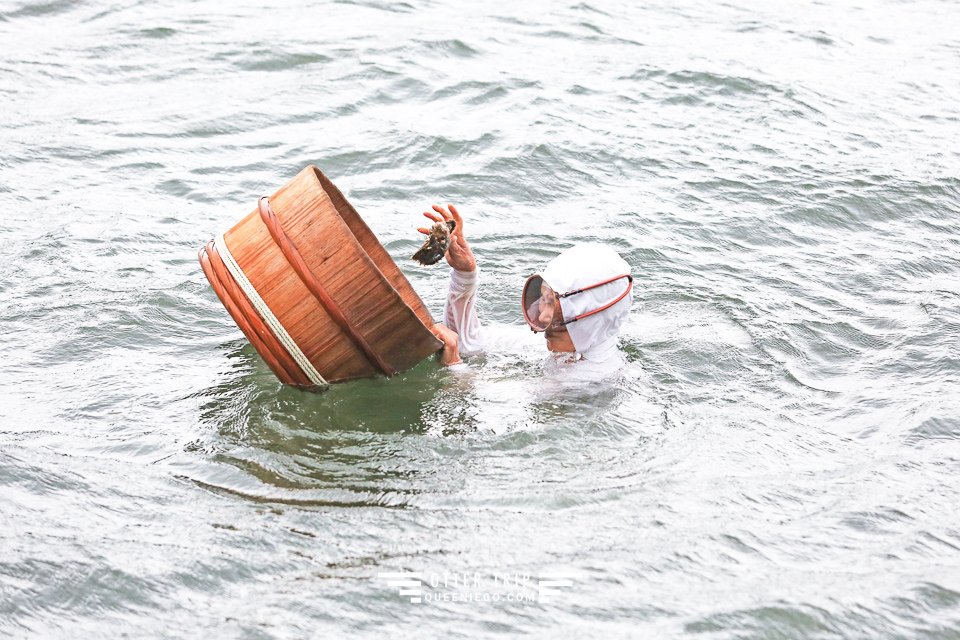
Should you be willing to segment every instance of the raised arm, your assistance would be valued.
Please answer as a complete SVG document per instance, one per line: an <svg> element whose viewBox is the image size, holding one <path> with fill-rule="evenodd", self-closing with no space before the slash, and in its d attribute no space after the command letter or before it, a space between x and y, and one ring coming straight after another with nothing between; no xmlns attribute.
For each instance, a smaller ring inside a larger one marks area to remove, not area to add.
<svg viewBox="0 0 960 640"><path fill-rule="evenodd" d="M452 204L446 208L434 204L432 212L424 212L424 216L435 222L454 220L456 224L446 256L447 262L452 268L448 293L444 311L444 325L457 334L457 345L459 352L467 355L481 350L481 327L476 310L476 298L478 275L475 257L465 238L463 217ZM450 336L437 335L447 344L445 355L451 351ZM420 227L419 232L429 234L429 229Z"/></svg>

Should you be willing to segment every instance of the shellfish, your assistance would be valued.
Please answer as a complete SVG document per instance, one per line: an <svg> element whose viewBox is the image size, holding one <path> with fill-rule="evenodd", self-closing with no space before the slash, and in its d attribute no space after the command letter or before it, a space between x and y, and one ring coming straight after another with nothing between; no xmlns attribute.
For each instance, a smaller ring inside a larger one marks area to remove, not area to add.
<svg viewBox="0 0 960 640"><path fill-rule="evenodd" d="M456 226L456 222L452 220L435 223L432 227L425 242L420 248L412 257L415 260L424 265L432 265L439 261L445 254L450 244L451 234Z"/></svg>

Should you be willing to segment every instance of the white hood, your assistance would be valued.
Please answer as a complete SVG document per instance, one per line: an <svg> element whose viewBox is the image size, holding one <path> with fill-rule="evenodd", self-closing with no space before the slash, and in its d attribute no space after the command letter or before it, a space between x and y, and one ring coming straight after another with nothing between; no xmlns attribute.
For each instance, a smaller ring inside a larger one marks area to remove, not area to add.
<svg viewBox="0 0 960 640"><path fill-rule="evenodd" d="M612 248L596 243L583 243L566 250L550 261L540 274L546 283L559 294L589 286L631 271L627 262ZM628 315L632 300L632 292L608 309L566 325L575 348L587 360L600 362L619 356L617 345L620 328ZM561 307L565 320L605 306L622 294L629 283L626 279L620 279L608 284L561 299Z"/></svg>

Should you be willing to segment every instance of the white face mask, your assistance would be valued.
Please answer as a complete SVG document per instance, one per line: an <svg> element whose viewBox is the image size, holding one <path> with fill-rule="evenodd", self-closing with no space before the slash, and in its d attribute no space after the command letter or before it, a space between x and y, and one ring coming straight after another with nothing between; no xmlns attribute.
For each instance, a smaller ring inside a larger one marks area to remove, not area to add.
<svg viewBox="0 0 960 640"><path fill-rule="evenodd" d="M524 291L524 313L532 329L539 330L530 319L530 305L539 304L542 295L539 282L534 289L531 280L538 279L556 294L560 309L551 315L551 322L557 322L560 314L575 347L587 359L602 360L616 353L620 327L627 316L632 302L632 281L629 264L612 248L596 243L583 243L566 250L550 261L542 272L528 281ZM543 325L538 316L536 324ZM552 314L546 313L544 318Z"/></svg>

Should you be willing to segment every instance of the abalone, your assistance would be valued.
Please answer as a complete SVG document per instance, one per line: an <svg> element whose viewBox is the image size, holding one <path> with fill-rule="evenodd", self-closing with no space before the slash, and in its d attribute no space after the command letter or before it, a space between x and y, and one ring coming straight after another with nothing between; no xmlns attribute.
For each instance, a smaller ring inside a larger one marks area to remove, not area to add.
<svg viewBox="0 0 960 640"><path fill-rule="evenodd" d="M456 226L456 222L452 220L435 223L431 229L427 239L417 252L411 257L425 266L434 264L443 258L449 246L452 232Z"/></svg>

